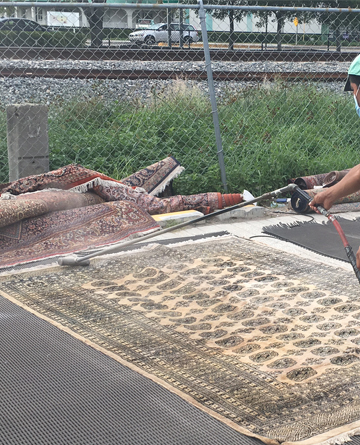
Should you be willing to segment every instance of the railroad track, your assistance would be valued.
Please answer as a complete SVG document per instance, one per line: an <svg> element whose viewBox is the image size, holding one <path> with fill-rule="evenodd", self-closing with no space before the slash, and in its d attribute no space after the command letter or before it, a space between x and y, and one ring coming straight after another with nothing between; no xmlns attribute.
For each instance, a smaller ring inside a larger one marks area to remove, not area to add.
<svg viewBox="0 0 360 445"><path fill-rule="evenodd" d="M127 79L131 80L144 79L161 79L159 80L176 79L207 80L207 75L206 71L181 71L147 70L87 69L53 69L49 68L45 69L41 68L0 68L0 77L4 77L8 78L19 77L33 78L38 77L62 79L71 79L75 78L84 79L97 79L101 80L110 79ZM214 71L213 76L214 80L221 81L254 81L259 82L264 81L285 80L302 81L306 80L332 82L342 82L346 80L347 74L340 72L318 72L314 73L308 72L249 72L227 71Z"/></svg>
<svg viewBox="0 0 360 445"><path fill-rule="evenodd" d="M204 61L204 55L203 49L186 49L162 47L149 47L147 48L122 45L124 46L116 48L105 47L100 49L38 48L34 48L0 47L0 58L9 59L15 59L32 60L36 59L49 60L69 60L114 61L134 60L149 61ZM330 62L350 62L359 54L353 50L344 52L316 50L308 49L297 50L287 49L282 51L272 50L249 50L241 49L232 51L223 49L210 49L211 61L236 62L270 61L281 62L319 62L323 61Z"/></svg>

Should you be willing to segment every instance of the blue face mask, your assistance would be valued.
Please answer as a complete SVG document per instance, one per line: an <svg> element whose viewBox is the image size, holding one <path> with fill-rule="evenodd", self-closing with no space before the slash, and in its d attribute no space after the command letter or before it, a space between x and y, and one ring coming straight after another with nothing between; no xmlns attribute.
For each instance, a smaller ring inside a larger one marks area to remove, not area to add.
<svg viewBox="0 0 360 445"><path fill-rule="evenodd" d="M354 96L355 105L355 109L358 116L360 117L360 106L359 106L356 98L354 94L353 98Z"/></svg>

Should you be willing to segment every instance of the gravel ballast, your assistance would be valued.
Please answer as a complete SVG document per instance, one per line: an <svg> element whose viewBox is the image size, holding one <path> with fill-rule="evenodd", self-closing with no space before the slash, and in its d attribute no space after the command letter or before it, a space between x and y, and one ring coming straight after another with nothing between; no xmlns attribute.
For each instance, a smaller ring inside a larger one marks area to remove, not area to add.
<svg viewBox="0 0 360 445"><path fill-rule="evenodd" d="M158 80L154 79L142 80L128 80L124 79L114 80L82 79L21 78L2 77L0 81L0 91L1 105L28 103L56 104L72 100L85 101L95 97L100 97L107 101L126 100L133 100L145 102L154 95L165 91L180 80ZM205 62L168 62L136 61L87 61L55 60L51 61L35 60L14 60L2 59L0 63L0 67L8 69L23 68L59 69L116 70L175 71L206 71ZM347 72L350 62L212 62L212 71L265 72L308 72L318 73ZM248 81L214 81L217 99L221 99L226 93L250 87L259 86L260 82ZM344 83L334 82L325 83L320 81L316 83L318 88L325 88L343 95ZM192 87L198 88L206 94L208 90L206 81L182 81Z"/></svg>

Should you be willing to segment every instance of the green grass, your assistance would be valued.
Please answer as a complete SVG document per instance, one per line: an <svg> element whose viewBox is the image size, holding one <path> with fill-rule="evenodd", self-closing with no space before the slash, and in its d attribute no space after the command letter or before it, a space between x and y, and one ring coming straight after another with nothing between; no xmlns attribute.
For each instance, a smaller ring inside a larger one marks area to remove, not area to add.
<svg viewBox="0 0 360 445"><path fill-rule="evenodd" d="M221 179L209 100L197 87L190 88L180 81L166 91L153 91L152 96L146 105L135 101L107 103L101 98L84 103L76 102L51 107L49 111L49 144L52 169L74 162L104 173L119 180L169 155L175 156L187 170L174 181L174 193L189 194L210 191L223 191ZM287 179L299 176L327 172L351 167L359 163L359 140L360 122L354 110L353 100L350 95L341 95L302 84L287 85L280 83L227 93L218 104L218 108L229 192L242 192L244 188L256 195L286 185ZM0 169L3 174L2 182L7 182L6 159L6 124L5 113L0 113L1 150Z"/></svg>
<svg viewBox="0 0 360 445"><path fill-rule="evenodd" d="M333 94L299 84L290 88L280 84L276 88L270 89L248 90L231 99L221 109L223 144L227 153L228 177L229 184L232 190L244 187L257 192L263 192L286 184L287 179L298 176L327 172L352 166L359 162L358 136L360 128L360 123L354 109L352 96ZM231 121L226 123L226 116L231 116Z"/></svg>

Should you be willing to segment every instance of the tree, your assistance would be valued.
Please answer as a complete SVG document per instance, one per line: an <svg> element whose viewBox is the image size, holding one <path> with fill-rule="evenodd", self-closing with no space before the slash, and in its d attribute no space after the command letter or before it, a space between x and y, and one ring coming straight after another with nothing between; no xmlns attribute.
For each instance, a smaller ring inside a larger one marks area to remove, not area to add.
<svg viewBox="0 0 360 445"><path fill-rule="evenodd" d="M276 21L277 45L277 49L281 51L282 45L282 33L286 19L293 21L296 16L299 24L307 23L311 20L315 20L321 25L326 25L333 32L336 43L337 50L340 51L341 47L341 43L340 34L342 29L355 30L360 36L360 14L351 13L349 9L360 8L360 0L255 0L204 0L204 4L228 6L277 6L282 7L275 11L263 10L253 12L258 21L256 25L260 27L264 26L267 30L267 25L270 20ZM233 51L235 38L234 28L235 22L240 22L248 12L247 10L215 9L206 11L216 18L222 20L229 18L229 41L228 48ZM328 8L341 8L346 10L345 12L337 13L310 11L288 11L281 9L285 7ZM194 3L198 0L190 0L190 3Z"/></svg>
<svg viewBox="0 0 360 445"><path fill-rule="evenodd" d="M310 6L314 6L317 2L314 0L213 0L204 0L204 4L236 6L286 6L291 7ZM254 14L258 19L257 25L267 27L268 20L273 18L277 23L277 42L278 50L281 50L281 34L286 20L294 19L295 15L294 12L286 11L280 9L274 12L270 11L255 11ZM229 18L229 43L228 48L232 51L234 40L234 26L235 22L239 22L247 15L248 11L244 10L217 10L215 9L207 12L216 18L222 20ZM299 13L298 18L300 23L304 20L309 20L311 13Z"/></svg>
<svg viewBox="0 0 360 445"><path fill-rule="evenodd" d="M230 10L222 9L215 9L206 11L210 14L215 18L221 20L229 19L229 37L228 48L233 51L234 47L235 35L234 31L235 27L235 22L238 21L239 22L246 16L247 12L243 10L238 10L228 9ZM249 0L204 0L204 4L218 5L239 6L243 6L247 4ZM197 0L190 1L189 3L197 3Z"/></svg>
<svg viewBox="0 0 360 445"><path fill-rule="evenodd" d="M258 19L257 26L263 26L271 19L277 23L276 32L277 49L280 51L282 48L282 33L284 26L286 20L293 21L296 15L299 24L307 22L312 18L314 18L314 12L303 12L299 11L295 13L291 11L285 11L279 8L279 10L273 12L269 11L258 11L254 14ZM314 7L317 2L313 0L257 0L249 2L253 5L264 6L298 7Z"/></svg>
<svg viewBox="0 0 360 445"><path fill-rule="evenodd" d="M104 13L104 7L88 7L84 8L84 12L87 19L89 23L90 31L91 47L98 48L102 46L103 23ZM92 3L106 3L106 0L93 0ZM87 0L80 0L84 3L87 3Z"/></svg>
<svg viewBox="0 0 360 445"><path fill-rule="evenodd" d="M299 24L307 22L314 18L320 25L327 25L329 29L333 30L336 43L337 51L341 50L340 32L342 28L358 28L360 23L360 15L349 12L336 13L320 12L304 12L298 11L296 14ZM322 1L316 0L257 0L250 3L262 6L300 7L317 8L340 8L344 9L353 8L358 8L360 4L360 0L326 0ZM281 50L281 31L285 20L291 20L295 18L295 13L290 11L282 11L280 10L274 13L277 24L277 40L278 50ZM264 23L264 17L268 17L270 13L264 12L258 12L259 24Z"/></svg>
<svg viewBox="0 0 360 445"><path fill-rule="evenodd" d="M320 12L316 14L316 20L321 24L325 25L332 31L337 51L341 51L341 33L345 31L347 32L351 32L355 31L359 34L360 20L360 15L356 13L345 12L337 13L328 13ZM360 3L350 2L346 2L339 0L327 0L322 7L335 8L348 8L350 3L353 5L352 8L358 8Z"/></svg>
<svg viewBox="0 0 360 445"><path fill-rule="evenodd" d="M13 6L8 6L4 7L0 7L0 16L5 17L13 17L15 14L15 7Z"/></svg>

